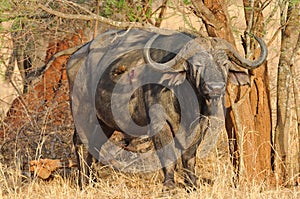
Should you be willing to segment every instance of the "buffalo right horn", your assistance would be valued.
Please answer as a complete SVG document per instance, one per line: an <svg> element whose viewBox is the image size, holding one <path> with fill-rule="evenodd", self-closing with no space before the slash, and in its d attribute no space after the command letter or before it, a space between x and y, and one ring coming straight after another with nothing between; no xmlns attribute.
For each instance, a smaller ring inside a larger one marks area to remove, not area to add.
<svg viewBox="0 0 300 199"><path fill-rule="evenodd" d="M198 48L200 47L198 43L193 39L186 43L177 54L174 58L169 61L164 63L160 63L156 62L151 58L150 51L152 45L155 40L159 35L160 34L155 34L157 35L152 36L146 44L145 44L143 52L145 62L153 67L158 69L161 70L167 70L184 71L185 69L182 63L185 59L190 57L195 53L200 50L202 50Z"/></svg>

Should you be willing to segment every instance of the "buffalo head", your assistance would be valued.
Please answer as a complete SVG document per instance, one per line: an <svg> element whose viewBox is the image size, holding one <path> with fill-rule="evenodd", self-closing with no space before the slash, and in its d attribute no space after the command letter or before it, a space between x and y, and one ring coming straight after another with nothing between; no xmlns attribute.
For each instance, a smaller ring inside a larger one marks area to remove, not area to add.
<svg viewBox="0 0 300 199"><path fill-rule="evenodd" d="M174 58L164 63L159 63L152 60L150 53L151 47L156 38L160 36L160 34L156 34L146 43L143 54L146 63L155 68L165 71L165 75L162 77L161 81L169 80L171 84L177 85L188 79L196 87L196 91L206 99L206 107L212 108L219 98L224 95L227 83L228 77L242 76L239 82L235 80L232 82L242 84L249 83L247 74L243 72L236 72L237 68L232 64L234 63L243 68L248 69L254 69L261 65L266 60L268 52L267 47L263 40L256 36L252 35L258 42L261 48L259 59L252 61L244 58L235 50L231 44L224 40L219 38L201 38L199 37L189 41L185 44ZM208 115L215 114L213 113L205 113Z"/></svg>

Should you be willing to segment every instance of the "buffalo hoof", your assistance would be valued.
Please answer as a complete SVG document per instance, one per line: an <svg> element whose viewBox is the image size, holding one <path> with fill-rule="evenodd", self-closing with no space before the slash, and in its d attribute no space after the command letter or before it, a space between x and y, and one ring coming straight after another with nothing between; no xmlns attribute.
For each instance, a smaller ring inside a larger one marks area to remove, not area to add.
<svg viewBox="0 0 300 199"><path fill-rule="evenodd" d="M185 183L180 183L179 185L181 189L183 189L188 193L190 193L197 190L197 186L196 183L191 183L190 181L188 182L185 181Z"/></svg>
<svg viewBox="0 0 300 199"><path fill-rule="evenodd" d="M163 191L165 191L163 192L170 191L176 188L175 182L172 180L171 180L164 182L163 186L164 184Z"/></svg>
<svg viewBox="0 0 300 199"><path fill-rule="evenodd" d="M185 186L185 190L188 194L189 193L193 192L197 190L196 186L191 186L187 185L189 186Z"/></svg>
<svg viewBox="0 0 300 199"><path fill-rule="evenodd" d="M213 185L214 183L214 181L210 179L206 178L201 178L200 181L201 184L206 185L204 184L209 185Z"/></svg>

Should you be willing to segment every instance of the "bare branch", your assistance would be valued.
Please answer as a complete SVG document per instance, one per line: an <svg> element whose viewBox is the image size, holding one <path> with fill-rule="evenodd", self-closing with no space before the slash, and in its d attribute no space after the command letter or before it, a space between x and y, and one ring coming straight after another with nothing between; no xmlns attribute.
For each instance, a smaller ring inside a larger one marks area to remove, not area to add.
<svg viewBox="0 0 300 199"><path fill-rule="evenodd" d="M39 8L50 14L63 18L67 19L71 19L84 20L88 21L93 20L101 21L103 23L114 26L120 28L136 27L137 28L156 28L153 26L148 24L135 22L121 22L112 20L92 13L89 14L91 15L73 14L68 14L57 11L47 7L41 4L38 4L38 8Z"/></svg>
<svg viewBox="0 0 300 199"><path fill-rule="evenodd" d="M149 31L153 32L157 32L161 34L165 34L167 35L173 33L173 31L172 31L161 29L150 24L145 23L133 22L124 22L116 21L91 13L90 15L74 14L68 14L57 11L47 7L41 4L38 4L37 7L48 13L62 18L69 19L92 21L93 20L99 21L105 24L106 24L122 29L122 28L126 29L131 28L139 28L146 29Z"/></svg>
<svg viewBox="0 0 300 199"><path fill-rule="evenodd" d="M251 1L243 1L244 3L244 10L246 17L247 15L246 19L247 27L246 32L251 32L252 28L253 30L254 20L254 0L249 0ZM248 59L250 55L249 54L251 51L251 43L250 38L246 33L245 35L245 43L246 50L245 48L246 55L245 55Z"/></svg>
<svg viewBox="0 0 300 199"><path fill-rule="evenodd" d="M193 3L194 8L196 8L195 13L198 17L202 18L203 20L206 24L211 26L217 29L219 29L219 22L211 11L204 5L202 1L196 0L192 0L192 5Z"/></svg>
<svg viewBox="0 0 300 199"><path fill-rule="evenodd" d="M271 45L279 35L284 27L285 26L280 26L280 27L276 29L275 33L274 33L269 41L268 40L267 46L271 46Z"/></svg>
<svg viewBox="0 0 300 199"><path fill-rule="evenodd" d="M97 34L98 24L99 26L99 22L97 19L95 22L95 26L93 36L93 38L95 38ZM99 0L97 0L97 3L96 12L99 17L100 9L101 1Z"/></svg>
<svg viewBox="0 0 300 199"><path fill-rule="evenodd" d="M67 55L71 55L72 54L81 47L82 47L82 45L78 45L78 46L73 47L59 52L53 55L47 64L28 74L27 74L25 79L27 83L28 83L37 77L41 75L51 66L55 59L61 56Z"/></svg>
<svg viewBox="0 0 300 199"><path fill-rule="evenodd" d="M67 3L73 6L78 8L87 13L93 15L91 14L95 14L93 13L89 10L81 6L77 3L70 1L65 0ZM98 5L101 3L97 3Z"/></svg>
<svg viewBox="0 0 300 199"><path fill-rule="evenodd" d="M97 16L96 14L91 13L90 15L72 14L68 14L57 11L56 11L41 4L38 4L38 8L39 8L50 14L63 18L68 19L69 19L88 20L86 21L94 20L98 20L106 24L122 28L126 28L133 25L133 23L136 27L140 26L144 27L144 24L128 22L118 22L101 16Z"/></svg>
<svg viewBox="0 0 300 199"><path fill-rule="evenodd" d="M272 1L273 0L265 0L267 1L263 2L261 6L261 10L263 10L267 7L269 6Z"/></svg>
<svg viewBox="0 0 300 199"><path fill-rule="evenodd" d="M164 1L160 7L161 11L160 10L159 16L155 23L155 25L156 27L160 27L161 23L162 23L163 17L164 16L166 11L167 5L168 0L164 0Z"/></svg>

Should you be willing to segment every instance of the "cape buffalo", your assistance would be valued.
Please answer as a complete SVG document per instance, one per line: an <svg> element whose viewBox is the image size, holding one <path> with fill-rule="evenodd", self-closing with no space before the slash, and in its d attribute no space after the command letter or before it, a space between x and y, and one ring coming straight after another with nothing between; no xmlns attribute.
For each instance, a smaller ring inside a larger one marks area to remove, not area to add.
<svg viewBox="0 0 300 199"><path fill-rule="evenodd" d="M150 30L130 29L120 31L114 30L106 32L83 46L72 55L67 66L67 70L70 87L70 93L72 112L75 124L74 142L78 158L80 174L85 168L79 160L82 156L87 166L91 165L93 158L100 160L99 152L102 146L112 134L116 130L135 137L144 136L151 137L153 142L164 173L164 185L169 188L174 186L174 172L177 159L181 158L183 167L186 172L185 181L188 185L196 185L195 168L196 150L200 143L207 142L203 150L207 151L215 145L219 133L218 127L224 119L224 95L228 79L241 85L249 83L247 74L239 68L253 69L259 66L267 59L267 47L261 38L253 36L260 46L260 57L256 60L248 60L244 58L225 40L218 38L207 38L174 31L165 31L159 32Z"/></svg>

